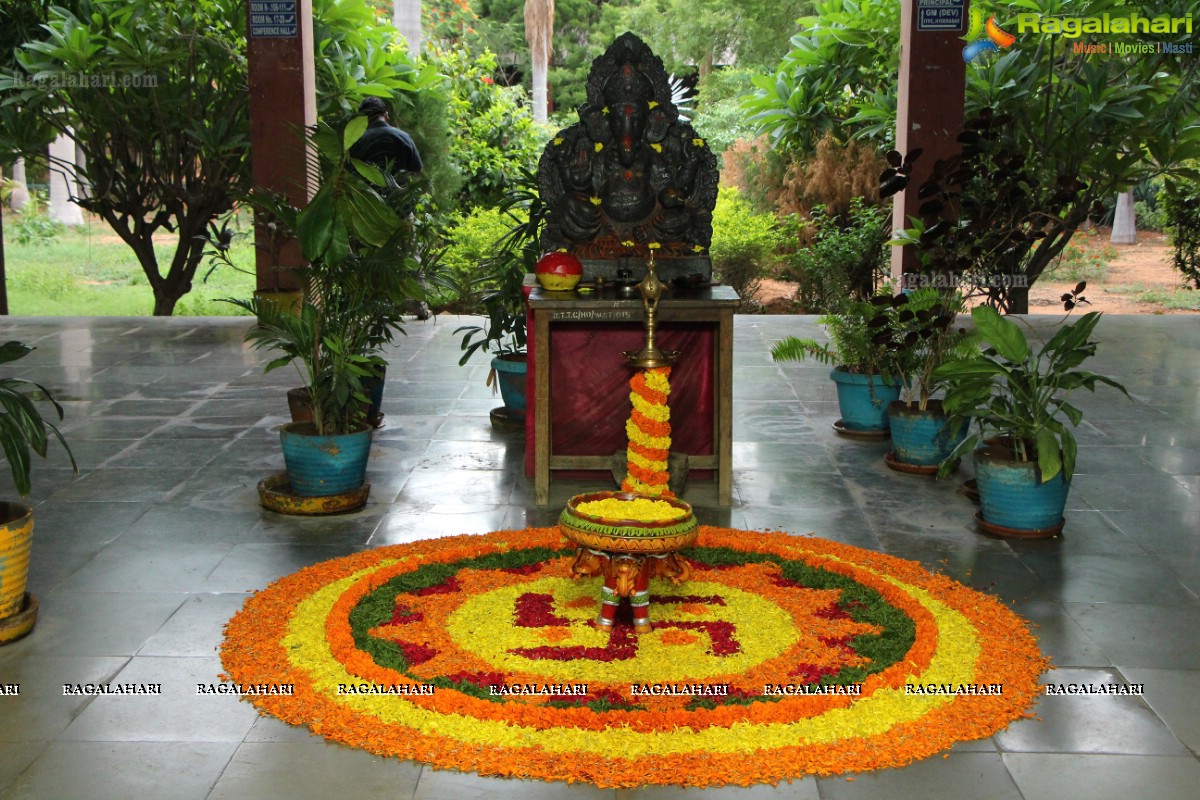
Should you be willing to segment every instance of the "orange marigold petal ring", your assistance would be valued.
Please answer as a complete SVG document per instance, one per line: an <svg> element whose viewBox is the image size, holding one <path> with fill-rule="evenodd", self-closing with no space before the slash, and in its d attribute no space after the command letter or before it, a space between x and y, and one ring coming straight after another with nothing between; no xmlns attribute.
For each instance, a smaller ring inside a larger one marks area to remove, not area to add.
<svg viewBox="0 0 1200 800"><path fill-rule="evenodd" d="M600 576L591 576L558 526L443 538L367 550L305 568L250 597L226 627L220 656L227 680L244 687L288 685L290 692L243 693L261 712L372 753L489 775L629 788L647 785L745 785L902 766L968 740L984 738L1031 714L1047 664L1025 622L998 600L902 559L812 537L700 526L687 535L698 538L680 557L651 552L636 554L652 570L645 590L619 591L620 607L607 626L594 624ZM653 626L632 626L648 605Z"/></svg>

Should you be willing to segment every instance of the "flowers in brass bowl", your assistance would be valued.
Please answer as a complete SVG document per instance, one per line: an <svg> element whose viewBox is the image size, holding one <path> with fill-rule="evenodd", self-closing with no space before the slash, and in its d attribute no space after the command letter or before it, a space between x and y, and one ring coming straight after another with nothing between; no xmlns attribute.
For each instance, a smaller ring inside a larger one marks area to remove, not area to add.
<svg viewBox="0 0 1200 800"><path fill-rule="evenodd" d="M560 529L566 538L584 547L611 552L652 553L672 552L693 544L698 534L698 522L689 504L676 498L657 498L626 492L607 491L576 495L570 499L559 520Z"/></svg>

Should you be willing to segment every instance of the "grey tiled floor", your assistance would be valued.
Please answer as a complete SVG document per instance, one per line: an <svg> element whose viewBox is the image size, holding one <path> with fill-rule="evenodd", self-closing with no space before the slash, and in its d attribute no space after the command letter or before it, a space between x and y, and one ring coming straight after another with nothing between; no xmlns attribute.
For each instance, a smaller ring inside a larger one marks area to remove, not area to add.
<svg viewBox="0 0 1200 800"><path fill-rule="evenodd" d="M1054 681L1144 682L1145 698L1042 698L1035 720L1022 720L989 740L961 744L946 754L897 770L747 789L602 791L589 787L487 779L378 758L306 735L233 700L198 698L186 690L215 676L222 625L252 590L305 565L375 545L552 522L558 510L533 507L531 482L522 474L523 440L491 431L484 365L459 368L454 319L412 324L392 354L384 408L388 421L372 447L372 503L360 514L327 520L279 517L257 507L255 483L283 467L275 435L291 374L261 375L262 359L240 343L246 320L0 319L0 335L37 345L20 371L55 390L67 409L65 428L82 468L74 477L60 451L35 469L36 536L30 586L43 604L34 635L0 650L0 683L21 683L21 697L0 697L0 798L53 798L586 798L1046 798L1192 798L1200 796L1200 326L1189 316L1105 317L1094 368L1126 381L1134 403L1109 390L1078 398L1087 413L1065 536L1061 541L1008 544L974 532L971 507L952 481L937 483L889 472L882 462L885 444L845 441L831 433L837 406L823 367L772 364L768 346L786 333L821 334L813 318L738 317L735 330L735 505L717 509L712 484L690 484L687 495L708 523L809 533L913 559L1006 600L1037 625L1042 646L1059 668ZM62 683L115 680L163 682L164 697L139 700L62 697ZM556 483L556 501L580 490L581 484ZM7 474L0 476L0 497L16 497Z"/></svg>

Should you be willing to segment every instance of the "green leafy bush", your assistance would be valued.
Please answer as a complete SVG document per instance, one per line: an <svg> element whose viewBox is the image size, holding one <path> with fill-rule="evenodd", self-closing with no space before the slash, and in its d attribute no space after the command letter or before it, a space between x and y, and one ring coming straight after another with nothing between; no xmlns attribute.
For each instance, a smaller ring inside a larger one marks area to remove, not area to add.
<svg viewBox="0 0 1200 800"><path fill-rule="evenodd" d="M865 299L871 296L887 275L889 252L887 244L890 238L889 215L882 207L871 205L862 198L854 198L845 217L830 215L823 206L815 207L807 219L794 214L785 220L785 234L793 239L811 238L810 244L787 255L784 277L798 283L796 301L806 313L826 313L838 308L849 298Z"/></svg>
<svg viewBox="0 0 1200 800"><path fill-rule="evenodd" d="M433 298L432 305L439 310L449 309L461 313L479 313L480 282L483 275L485 262L496 253L498 243L509 231L512 222L494 207L477 207L468 212L456 212L450 216L447 234L448 246L441 260L455 286L454 291Z"/></svg>
<svg viewBox="0 0 1200 800"><path fill-rule="evenodd" d="M1134 205L1135 209L1136 225L1138 230L1161 232L1166 224L1166 216L1160 207L1147 201L1137 200Z"/></svg>
<svg viewBox="0 0 1200 800"><path fill-rule="evenodd" d="M14 225L14 238L17 243L27 245L45 246L53 243L63 231L65 227L62 223L52 219L45 213L46 198L44 192L34 191L29 193L29 198L25 207L16 217Z"/></svg>
<svg viewBox="0 0 1200 800"><path fill-rule="evenodd" d="M1109 262L1119 255L1118 250L1113 246L1102 241L1094 229L1086 233L1076 235L1063 250L1058 259L1046 273L1051 280L1075 282L1083 281L1096 282L1102 281L1108 276Z"/></svg>
<svg viewBox="0 0 1200 800"><path fill-rule="evenodd" d="M754 73L749 70L732 68L715 71L709 75L700 87L692 120L693 126L705 139L711 149L720 159L727 148L737 140L753 137L753 127L747 122L745 113L741 107L742 95L752 90L751 78Z"/></svg>
<svg viewBox="0 0 1200 800"><path fill-rule="evenodd" d="M1194 288L1200 289L1200 183L1180 179L1167 181L1160 198L1166 219L1166 227L1173 249L1172 264Z"/></svg>
<svg viewBox="0 0 1200 800"><path fill-rule="evenodd" d="M774 215L755 213L748 202L741 198L737 189L720 188L713 216L713 237L710 251L714 273L720 280L734 288L746 302L751 299L765 274L773 268L777 259L776 252L782 240Z"/></svg>
<svg viewBox="0 0 1200 800"><path fill-rule="evenodd" d="M457 198L463 206L497 204L506 190L511 187L522 169L535 169L546 135L534 123L524 91L519 87L505 87L497 84L492 76L497 72L495 56L488 51L476 56L458 49L437 53L440 72L449 78L451 91L448 120L455 137L450 141L449 157L465 180Z"/></svg>

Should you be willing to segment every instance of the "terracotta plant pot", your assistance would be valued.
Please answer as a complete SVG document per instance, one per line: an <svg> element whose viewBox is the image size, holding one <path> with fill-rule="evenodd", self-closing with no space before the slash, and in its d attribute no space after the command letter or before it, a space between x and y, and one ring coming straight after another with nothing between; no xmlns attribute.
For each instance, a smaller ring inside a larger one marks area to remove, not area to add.
<svg viewBox="0 0 1200 800"><path fill-rule="evenodd" d="M313 417L311 402L311 395L307 387L301 387L288 390L287 399L291 419L293 423L307 422L312 423Z"/></svg>

